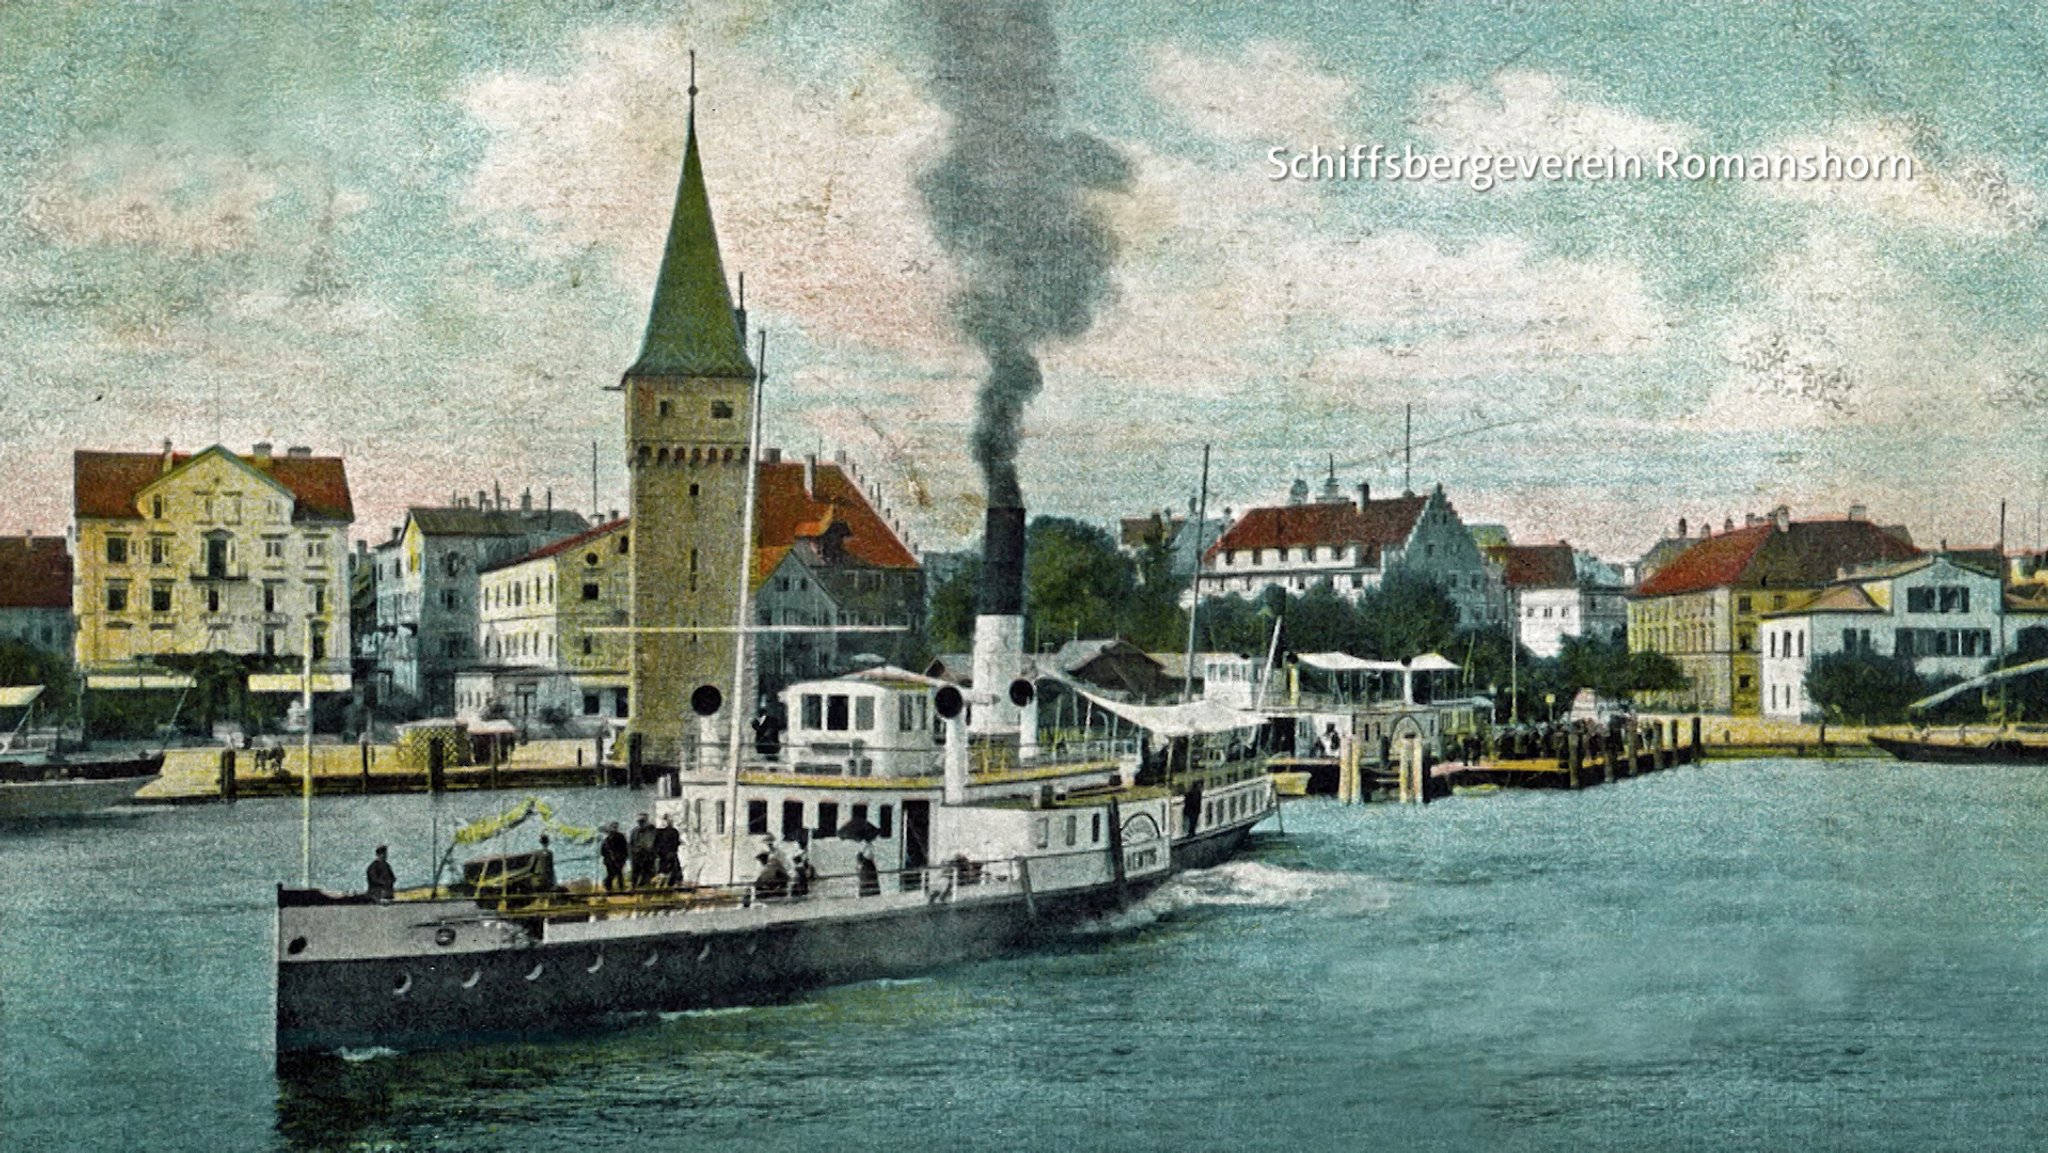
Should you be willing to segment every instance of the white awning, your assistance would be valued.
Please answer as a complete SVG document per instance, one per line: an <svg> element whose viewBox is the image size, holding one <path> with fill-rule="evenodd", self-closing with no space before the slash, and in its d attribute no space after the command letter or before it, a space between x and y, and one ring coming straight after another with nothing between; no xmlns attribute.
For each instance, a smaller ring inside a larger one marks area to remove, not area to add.
<svg viewBox="0 0 2048 1153"><path fill-rule="evenodd" d="M88 676L86 683L88 688L107 690L136 690L189 689L195 684L190 676L171 674L96 674Z"/></svg>
<svg viewBox="0 0 2048 1153"><path fill-rule="evenodd" d="M1413 658L1408 667L1414 671L1427 672L1459 671L1461 666L1436 653L1428 653Z"/></svg>
<svg viewBox="0 0 2048 1153"><path fill-rule="evenodd" d="M35 701L44 690L44 686L37 685L33 686L12 686L0 687L0 708L23 708Z"/></svg>
<svg viewBox="0 0 2048 1153"><path fill-rule="evenodd" d="M1397 662L1366 660L1342 652L1300 653L1297 658L1301 663L1321 670L1335 672L1351 672L1366 671L1399 672L1407 671L1407 667Z"/></svg>
<svg viewBox="0 0 2048 1153"><path fill-rule="evenodd" d="M248 691L255 693L301 693L305 691L305 681L301 673L273 673L269 674L253 673L248 676ZM335 693L352 691L352 679L349 673L314 673L311 679L311 690L316 693Z"/></svg>
<svg viewBox="0 0 2048 1153"><path fill-rule="evenodd" d="M1077 692L1098 707L1162 737L1177 737L1230 732L1259 727L1264 724L1263 716L1208 701L1199 701L1167 706L1150 706L1118 701L1076 688Z"/></svg>
<svg viewBox="0 0 2048 1153"><path fill-rule="evenodd" d="M508 720L498 719L486 719L467 722L467 730L472 735L517 735L518 728Z"/></svg>

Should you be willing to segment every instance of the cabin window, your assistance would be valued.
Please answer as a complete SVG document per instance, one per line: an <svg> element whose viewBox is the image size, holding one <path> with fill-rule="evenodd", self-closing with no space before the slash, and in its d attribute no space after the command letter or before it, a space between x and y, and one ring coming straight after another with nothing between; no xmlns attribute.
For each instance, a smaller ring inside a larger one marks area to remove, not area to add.
<svg viewBox="0 0 2048 1153"><path fill-rule="evenodd" d="M1036 848L1043 849L1049 845L1049 823L1047 818L1040 817L1033 820L1033 843Z"/></svg>
<svg viewBox="0 0 2048 1153"><path fill-rule="evenodd" d="M1098 812L1092 815L1091 824L1091 843L1100 843L1102 835L1102 814Z"/></svg>
<svg viewBox="0 0 2048 1153"><path fill-rule="evenodd" d="M876 822L879 832L879 836L885 839L892 837L893 805L883 804L878 808L878 818Z"/></svg>
<svg viewBox="0 0 2048 1153"><path fill-rule="evenodd" d="M867 824L869 807L865 804L853 804L851 808L850 824Z"/></svg>
<svg viewBox="0 0 2048 1153"><path fill-rule="evenodd" d="M781 838L786 841L797 841L804 831L805 804L801 801L785 800L782 805L781 826Z"/></svg>
<svg viewBox="0 0 2048 1153"><path fill-rule="evenodd" d="M854 719L854 726L857 731L865 732L872 731L875 727L875 702L872 697L862 696L854 699L855 714Z"/></svg>
<svg viewBox="0 0 2048 1153"><path fill-rule="evenodd" d="M849 723L848 696L841 694L827 696L826 703L826 721L825 728L829 731L847 731Z"/></svg>
<svg viewBox="0 0 2048 1153"><path fill-rule="evenodd" d="M906 732L915 731L917 727L914 718L913 702L921 698L909 696L899 697L899 732Z"/></svg>
<svg viewBox="0 0 2048 1153"><path fill-rule="evenodd" d="M1073 814L1067 814L1064 819L1064 842L1067 847L1073 847L1077 845L1078 826L1078 817Z"/></svg>
<svg viewBox="0 0 2048 1153"><path fill-rule="evenodd" d="M749 800L747 808L748 835L765 835L769 832L767 803L765 800Z"/></svg>
<svg viewBox="0 0 2048 1153"><path fill-rule="evenodd" d="M814 836L822 838L835 838L838 826L838 803L821 801L818 806L818 816Z"/></svg>
<svg viewBox="0 0 2048 1153"><path fill-rule="evenodd" d="M715 833L724 834L726 830L726 802L722 799L715 802Z"/></svg>
<svg viewBox="0 0 2048 1153"><path fill-rule="evenodd" d="M823 697L818 694L805 694L801 696L800 727L809 730L817 730L823 728Z"/></svg>

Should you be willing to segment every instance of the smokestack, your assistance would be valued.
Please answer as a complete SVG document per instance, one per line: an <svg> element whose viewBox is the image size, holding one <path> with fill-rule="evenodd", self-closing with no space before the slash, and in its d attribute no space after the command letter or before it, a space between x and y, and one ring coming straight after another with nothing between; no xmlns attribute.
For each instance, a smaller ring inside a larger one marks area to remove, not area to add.
<svg viewBox="0 0 2048 1153"><path fill-rule="evenodd" d="M804 456L803 481L804 492L807 498L815 499L815 485L818 460L816 453L809 453Z"/></svg>
<svg viewBox="0 0 2048 1153"><path fill-rule="evenodd" d="M1015 737L1024 717L1008 691L1013 683L1021 678L1024 667L1023 585L1025 552L1025 511L1020 507L990 507L985 518L984 550L974 642L973 678L977 699L973 715L973 731L979 735Z"/></svg>

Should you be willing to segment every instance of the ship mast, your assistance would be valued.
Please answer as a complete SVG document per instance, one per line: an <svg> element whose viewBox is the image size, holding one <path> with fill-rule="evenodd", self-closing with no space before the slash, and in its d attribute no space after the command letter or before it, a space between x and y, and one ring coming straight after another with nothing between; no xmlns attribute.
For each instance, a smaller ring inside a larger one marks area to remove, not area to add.
<svg viewBox="0 0 2048 1153"><path fill-rule="evenodd" d="M728 881L736 880L740 817L737 809L739 774L743 748L742 705L739 696L746 682L749 641L750 588L754 559L754 532L765 359L766 329L760 331L750 403L750 423L745 458L746 475L742 522L735 646L727 774Z"/></svg>

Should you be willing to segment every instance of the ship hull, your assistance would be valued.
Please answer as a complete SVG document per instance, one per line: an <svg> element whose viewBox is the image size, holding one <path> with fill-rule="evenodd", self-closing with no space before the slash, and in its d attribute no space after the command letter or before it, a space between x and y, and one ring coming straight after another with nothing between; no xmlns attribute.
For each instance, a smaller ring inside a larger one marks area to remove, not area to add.
<svg viewBox="0 0 2048 1153"><path fill-rule="evenodd" d="M2006 740L1998 740L1979 745L1906 739L1873 734L1868 738L1870 743L1898 759L1917 762L1963 764L2048 764L2048 745Z"/></svg>
<svg viewBox="0 0 2048 1153"><path fill-rule="evenodd" d="M0 821L31 821L72 817L92 813L127 801L159 775L163 759L160 753L149 756L116 761L30 762L0 763Z"/></svg>
<svg viewBox="0 0 2048 1153"><path fill-rule="evenodd" d="M1020 894L942 904L923 893L868 915L854 911L747 926L694 926L581 941L535 942L449 956L412 955L285 964L278 972L277 1043L279 1054L375 1046L415 1049L448 1043L561 1035L634 1015L772 1003L826 986L923 973L1043 944L1139 897L1157 884L1156 879L1036 898ZM518 939L517 919L506 920L507 936Z"/></svg>

